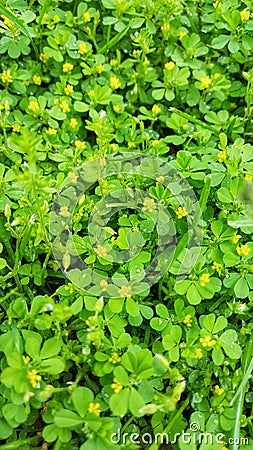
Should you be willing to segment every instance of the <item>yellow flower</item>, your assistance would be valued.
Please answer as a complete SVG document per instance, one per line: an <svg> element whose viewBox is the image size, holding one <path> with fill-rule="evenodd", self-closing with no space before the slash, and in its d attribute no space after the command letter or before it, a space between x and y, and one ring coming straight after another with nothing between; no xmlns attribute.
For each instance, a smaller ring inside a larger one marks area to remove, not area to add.
<svg viewBox="0 0 253 450"><path fill-rule="evenodd" d="M99 416L101 412L100 408L100 404L98 403L92 403L94 402L90 403L88 409L88 413L92 413L99 417Z"/></svg>
<svg viewBox="0 0 253 450"><path fill-rule="evenodd" d="M212 267L212 268L218 272L220 272L220 270L222 266L223 265L214 261Z"/></svg>
<svg viewBox="0 0 253 450"><path fill-rule="evenodd" d="M168 23L164 23L161 27L162 32L166 33L167 32L170 30L170 24Z"/></svg>
<svg viewBox="0 0 253 450"><path fill-rule="evenodd" d="M36 100L32 100L29 102L28 109L36 113L40 112L39 111L39 105L37 101Z"/></svg>
<svg viewBox="0 0 253 450"><path fill-rule="evenodd" d="M28 366L29 360L30 362L30 357L28 356L24 357L26 356L22 355L22 358L26 366L27 364Z"/></svg>
<svg viewBox="0 0 253 450"><path fill-rule="evenodd" d="M78 53L82 55L87 53L88 51L86 43L81 43L80 42L79 47Z"/></svg>
<svg viewBox="0 0 253 450"><path fill-rule="evenodd" d="M111 148L115 153L118 149L118 145L114 143L113 143L111 144L110 145Z"/></svg>
<svg viewBox="0 0 253 450"><path fill-rule="evenodd" d="M75 143L76 148L79 150L84 150L86 147L86 143L79 140L76 140Z"/></svg>
<svg viewBox="0 0 253 450"><path fill-rule="evenodd" d="M64 89L66 95L71 95L73 93L74 89L72 85L68 84L67 85Z"/></svg>
<svg viewBox="0 0 253 450"><path fill-rule="evenodd" d="M15 122L12 126L13 131L15 132L19 132L21 127L20 126L20 125L16 123Z"/></svg>
<svg viewBox="0 0 253 450"><path fill-rule="evenodd" d="M221 75L220 73L216 73L213 75L214 79L218 79Z"/></svg>
<svg viewBox="0 0 253 450"><path fill-rule="evenodd" d="M101 287L103 292L105 292L106 291L108 286L108 282L105 280L101 280L100 283L100 287Z"/></svg>
<svg viewBox="0 0 253 450"><path fill-rule="evenodd" d="M217 157L218 161L221 163L225 161L227 157L227 151L225 150L221 150L223 151L218 152Z"/></svg>
<svg viewBox="0 0 253 450"><path fill-rule="evenodd" d="M157 139L156 139L152 141L152 145L155 146L159 145L160 141Z"/></svg>
<svg viewBox="0 0 253 450"><path fill-rule="evenodd" d="M60 22L61 19L60 18L58 15L55 15L53 18L54 22L56 23Z"/></svg>
<svg viewBox="0 0 253 450"><path fill-rule="evenodd" d="M182 40L183 37L187 34L186 31L180 31L179 35L179 39Z"/></svg>
<svg viewBox="0 0 253 450"><path fill-rule="evenodd" d="M64 206L60 207L60 212L59 214L64 217L69 217L70 215L70 213L68 209L68 206Z"/></svg>
<svg viewBox="0 0 253 450"><path fill-rule="evenodd" d="M122 390L123 386L122 385L117 379L118 378L114 378L113 380L113 384L112 382L111 387L114 391L114 393L118 393Z"/></svg>
<svg viewBox="0 0 253 450"><path fill-rule="evenodd" d="M123 286L118 290L118 295L119 293L120 297L131 297L131 293L130 295L131 290L131 286Z"/></svg>
<svg viewBox="0 0 253 450"><path fill-rule="evenodd" d="M121 84L120 80L115 76L111 76L113 77L110 77L110 86L111 88L116 90L116 89L120 88Z"/></svg>
<svg viewBox="0 0 253 450"><path fill-rule="evenodd" d="M114 104L113 109L116 113L119 113L120 111L120 106L119 105L115 105Z"/></svg>
<svg viewBox="0 0 253 450"><path fill-rule="evenodd" d="M1 75L1 79L3 83L11 83L13 81L12 78L10 71L11 70L6 70L8 71L3 71L3 73Z"/></svg>
<svg viewBox="0 0 253 450"><path fill-rule="evenodd" d="M102 64L98 64L96 67L96 72L99 74L103 72L104 70L104 66Z"/></svg>
<svg viewBox="0 0 253 450"><path fill-rule="evenodd" d="M101 245L98 245L96 249L95 250L95 251L98 256L103 258L104 257L107 255L107 251L106 248Z"/></svg>
<svg viewBox="0 0 253 450"><path fill-rule="evenodd" d="M200 79L201 85L201 86L203 89L207 89L210 85L211 84L211 80L209 76L205 76L207 77L203 77Z"/></svg>
<svg viewBox="0 0 253 450"><path fill-rule="evenodd" d="M42 85L41 84L42 81L40 76L36 75L35 76L34 74L33 79L34 84L38 85Z"/></svg>
<svg viewBox="0 0 253 450"><path fill-rule="evenodd" d="M160 175L160 176L156 178L156 182L161 183L163 183L165 178L164 176Z"/></svg>
<svg viewBox="0 0 253 450"><path fill-rule="evenodd" d="M75 118L71 118L69 125L71 128L75 128L78 124L78 122Z"/></svg>
<svg viewBox="0 0 253 450"><path fill-rule="evenodd" d="M242 236L240 235L235 234L231 241L233 244L237 244L239 240L240 240Z"/></svg>
<svg viewBox="0 0 253 450"><path fill-rule="evenodd" d="M215 393L219 396L223 394L224 390L225 389L221 388L217 385L216 384L214 389Z"/></svg>
<svg viewBox="0 0 253 450"><path fill-rule="evenodd" d="M241 21L244 22L249 20L250 15L250 11L245 9L246 10L242 10L240 13Z"/></svg>
<svg viewBox="0 0 253 450"><path fill-rule="evenodd" d="M196 357L196 359L200 359L204 356L203 355L201 348L197 348L196 351L195 359Z"/></svg>
<svg viewBox="0 0 253 450"><path fill-rule="evenodd" d="M86 325L87 325L92 328L95 328L97 324L97 317L95 316L91 316L85 321Z"/></svg>
<svg viewBox="0 0 253 450"><path fill-rule="evenodd" d="M85 23L87 23L91 21L91 18L89 12L86 11L83 15L83 19Z"/></svg>
<svg viewBox="0 0 253 450"><path fill-rule="evenodd" d="M109 359L109 361L113 363L114 364L115 364L121 361L121 359L119 355L115 352L114 352Z"/></svg>
<svg viewBox="0 0 253 450"><path fill-rule="evenodd" d="M113 67L117 65L118 63L117 59L111 59L110 61L110 65Z"/></svg>
<svg viewBox="0 0 253 450"><path fill-rule="evenodd" d="M245 174L244 180L247 182L251 182L253 178L252 175L251 175L247 173L248 174Z"/></svg>
<svg viewBox="0 0 253 450"><path fill-rule="evenodd" d="M154 104L152 108L152 112L154 115L158 115L161 111L161 109L158 105Z"/></svg>
<svg viewBox="0 0 253 450"><path fill-rule="evenodd" d="M210 338L212 337L209 335L204 338L200 338L200 341L203 347L211 347L215 345L216 344L216 340Z"/></svg>
<svg viewBox="0 0 253 450"><path fill-rule="evenodd" d="M73 183L76 184L78 179L78 177L75 173L71 172L70 173L69 171L68 176Z"/></svg>
<svg viewBox="0 0 253 450"><path fill-rule="evenodd" d="M92 98L94 98L95 94L95 91L94 90L90 90L88 93L88 95Z"/></svg>
<svg viewBox="0 0 253 450"><path fill-rule="evenodd" d="M67 102L66 101L62 101L60 104L60 108L62 111L62 112L66 113L70 112L70 108Z"/></svg>
<svg viewBox="0 0 253 450"><path fill-rule="evenodd" d="M200 285L203 287L208 283L210 282L210 274L206 273L202 274L199 281L200 281Z"/></svg>
<svg viewBox="0 0 253 450"><path fill-rule="evenodd" d="M47 55L43 53L41 53L39 57L42 62L45 63L46 63L49 58L48 55Z"/></svg>
<svg viewBox="0 0 253 450"><path fill-rule="evenodd" d="M63 64L63 72L65 73L71 71L73 68L74 67L73 64L67 62Z"/></svg>
<svg viewBox="0 0 253 450"><path fill-rule="evenodd" d="M183 124L182 127L184 131L187 131L189 129L189 125L187 124Z"/></svg>
<svg viewBox="0 0 253 450"><path fill-rule="evenodd" d="M156 209L156 205L154 199L148 198L146 198L143 203L143 205L142 210L145 211L152 212Z"/></svg>
<svg viewBox="0 0 253 450"><path fill-rule="evenodd" d="M169 71L173 69L175 67L175 63L172 61L168 62L165 64L165 69Z"/></svg>
<svg viewBox="0 0 253 450"><path fill-rule="evenodd" d="M55 105L59 104L59 99L55 98L53 101L54 106Z"/></svg>
<svg viewBox="0 0 253 450"><path fill-rule="evenodd" d="M187 327L191 327L192 323L192 317L189 313L188 315L186 315L183 321L183 323L187 325Z"/></svg>
<svg viewBox="0 0 253 450"><path fill-rule="evenodd" d="M244 244L246 245L238 246L237 245L236 250L239 256L248 256L251 250L249 246L247 245L249 244Z"/></svg>
<svg viewBox="0 0 253 450"><path fill-rule="evenodd" d="M130 148L134 148L135 146L135 142L128 142L128 147Z"/></svg>
<svg viewBox="0 0 253 450"><path fill-rule="evenodd" d="M32 371L28 371L27 376L33 388L36 388L38 383L42 379L40 375L38 375L36 370L34 369L30 370Z"/></svg>
<svg viewBox="0 0 253 450"><path fill-rule="evenodd" d="M54 135L58 132L57 131L56 129L49 128L46 130L46 134L50 135Z"/></svg>
<svg viewBox="0 0 253 450"><path fill-rule="evenodd" d="M185 208L180 206L175 210L176 216L177 214L178 219L180 219L186 216L187 216L188 213L187 212Z"/></svg>

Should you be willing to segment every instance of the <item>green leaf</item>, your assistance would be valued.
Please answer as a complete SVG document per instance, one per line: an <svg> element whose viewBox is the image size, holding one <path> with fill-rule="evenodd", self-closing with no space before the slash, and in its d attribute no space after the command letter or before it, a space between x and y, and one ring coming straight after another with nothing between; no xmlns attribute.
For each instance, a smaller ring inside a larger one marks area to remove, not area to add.
<svg viewBox="0 0 253 450"><path fill-rule="evenodd" d="M220 49L224 48L229 41L230 40L230 36L221 34L221 35L216 38L213 39L211 43L211 46L216 49Z"/></svg>
<svg viewBox="0 0 253 450"><path fill-rule="evenodd" d="M54 419L55 424L59 427L63 427L63 428L67 427L71 427L72 428L82 424L83 423L83 419L78 415L72 411L66 409L62 409L58 411L57 412Z"/></svg>
<svg viewBox="0 0 253 450"><path fill-rule="evenodd" d="M111 396L110 399L109 403L111 411L112 411L113 415L120 416L125 416L128 410L129 397L130 391L129 393L129 388L125 388L127 389L124 389L118 393Z"/></svg>
<svg viewBox="0 0 253 450"><path fill-rule="evenodd" d="M201 296L198 291L196 287L192 284L188 290L186 295L187 299L188 300L190 304L195 305L199 304L201 301Z"/></svg>
<svg viewBox="0 0 253 450"><path fill-rule="evenodd" d="M61 345L60 341L56 338L49 338L44 344L41 350L40 356L42 359L49 358L56 355L60 352L61 346Z"/></svg>
<svg viewBox="0 0 253 450"><path fill-rule="evenodd" d="M91 403L92 402L94 397L92 392L89 388L85 387L77 387L72 394L71 398L76 410L81 417L83 418L86 414L88 409L89 403Z"/></svg>
<svg viewBox="0 0 253 450"><path fill-rule="evenodd" d="M241 277L236 283L234 287L234 291L236 296L239 298L244 298L248 297L249 293L249 287L245 278L243 277Z"/></svg>
<svg viewBox="0 0 253 450"><path fill-rule="evenodd" d="M142 415L139 411L144 405L145 403L141 395L133 388L132 387L130 391L129 402L129 409L132 414L136 417L140 417Z"/></svg>

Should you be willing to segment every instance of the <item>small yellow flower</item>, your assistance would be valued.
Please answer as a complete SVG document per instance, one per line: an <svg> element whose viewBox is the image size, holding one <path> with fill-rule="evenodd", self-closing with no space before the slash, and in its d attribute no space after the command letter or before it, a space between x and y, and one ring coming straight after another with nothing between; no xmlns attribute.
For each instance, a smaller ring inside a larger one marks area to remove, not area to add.
<svg viewBox="0 0 253 450"><path fill-rule="evenodd" d="M212 339L210 335L204 338L200 338L200 341L203 347L211 347L215 345L216 344L216 340Z"/></svg>
<svg viewBox="0 0 253 450"><path fill-rule="evenodd" d="M182 40L183 37L187 34L186 31L180 31L179 35L179 39Z"/></svg>
<svg viewBox="0 0 253 450"><path fill-rule="evenodd" d="M105 292L106 291L108 286L108 282L105 280L101 280L100 283L100 287L101 287L103 292Z"/></svg>
<svg viewBox="0 0 253 450"><path fill-rule="evenodd" d="M239 240L240 240L242 236L238 234L239 235L235 234L231 240L231 241L233 244L237 244Z"/></svg>
<svg viewBox="0 0 253 450"><path fill-rule="evenodd" d="M209 76L205 76L207 77L203 77L200 79L201 85L201 86L203 89L207 89L210 85L211 84L211 80Z"/></svg>
<svg viewBox="0 0 253 450"><path fill-rule="evenodd" d="M59 106L61 107L59 108L63 111L62 112L66 113L70 112L70 108L67 102L65 100L61 102Z"/></svg>
<svg viewBox="0 0 253 450"><path fill-rule="evenodd" d="M216 385L215 386L214 390L217 395L219 396L223 394L224 393L224 389L219 387L220 386Z"/></svg>
<svg viewBox="0 0 253 450"><path fill-rule="evenodd" d="M113 67L117 65L118 63L117 59L111 59L110 61L110 65Z"/></svg>
<svg viewBox="0 0 253 450"><path fill-rule="evenodd" d="M236 250L239 256L248 256L251 250L249 246L247 245L249 244L245 244L245 245L238 246L237 245Z"/></svg>
<svg viewBox="0 0 253 450"><path fill-rule="evenodd" d="M84 150L86 147L86 143L79 140L76 140L75 143L76 148L79 150Z"/></svg>
<svg viewBox="0 0 253 450"><path fill-rule="evenodd" d="M223 162L226 160L227 156L227 151L225 150L221 150L223 151L218 152L217 156L218 162L222 163Z"/></svg>
<svg viewBox="0 0 253 450"><path fill-rule="evenodd" d="M109 359L109 361L113 363L114 364L115 364L121 361L121 359L119 355L115 352L114 352Z"/></svg>
<svg viewBox="0 0 253 450"><path fill-rule="evenodd" d="M91 21L91 18L89 12L86 11L83 15L83 19L85 23L87 23Z"/></svg>
<svg viewBox="0 0 253 450"><path fill-rule="evenodd" d="M11 70L6 70L8 71L3 71L2 75L1 73L1 78L2 82L8 84L12 82L13 81L12 78L10 71Z"/></svg>
<svg viewBox="0 0 253 450"><path fill-rule="evenodd" d="M104 66L102 64L98 64L95 68L96 72L99 74L101 74L104 70Z"/></svg>
<svg viewBox="0 0 253 450"><path fill-rule="evenodd" d="M158 105L154 104L152 108L152 112L154 115L158 115L161 111L161 109Z"/></svg>
<svg viewBox="0 0 253 450"><path fill-rule="evenodd" d="M246 10L242 10L240 13L241 21L244 22L249 20L250 15L250 11L245 9Z"/></svg>
<svg viewBox="0 0 253 450"><path fill-rule="evenodd" d="M54 135L58 132L57 131L56 129L49 128L46 130L46 134L50 135Z"/></svg>
<svg viewBox="0 0 253 450"><path fill-rule="evenodd" d="M103 258L107 255L107 251L106 248L101 245L98 245L96 249L95 250L96 254L100 257Z"/></svg>
<svg viewBox="0 0 253 450"><path fill-rule="evenodd" d="M203 356L202 349L201 348L197 348L196 351L195 359L196 358L197 359L201 359Z"/></svg>
<svg viewBox="0 0 253 450"><path fill-rule="evenodd" d="M157 139L156 139L152 141L152 145L156 147L158 144L159 146L160 141Z"/></svg>
<svg viewBox="0 0 253 450"><path fill-rule="evenodd" d="M253 178L252 175L251 176L248 172L247 174L245 174L244 180L247 182L251 182Z"/></svg>
<svg viewBox="0 0 253 450"><path fill-rule="evenodd" d="M48 21L49 20L49 16L48 13L44 13L42 19L44 22Z"/></svg>
<svg viewBox="0 0 253 450"><path fill-rule="evenodd" d="M86 43L81 43L80 42L79 47L78 53L82 55L86 54L88 52L87 45Z"/></svg>
<svg viewBox="0 0 253 450"><path fill-rule="evenodd" d="M203 287L208 283L210 282L210 274L206 273L205 273L201 275L199 281L200 281L200 285Z"/></svg>
<svg viewBox="0 0 253 450"><path fill-rule="evenodd" d="M97 317L95 316L90 316L85 322L89 327L94 329L96 327L97 323Z"/></svg>
<svg viewBox="0 0 253 450"><path fill-rule="evenodd" d="M146 198L143 203L143 205L142 210L145 211L151 212L155 211L156 207L156 205L154 199L148 198Z"/></svg>
<svg viewBox="0 0 253 450"><path fill-rule="evenodd" d="M90 90L88 93L88 95L92 98L94 98L95 94L95 91L94 90Z"/></svg>
<svg viewBox="0 0 253 450"><path fill-rule="evenodd" d="M187 124L183 124L182 127L184 131L187 131L189 129L189 125Z"/></svg>
<svg viewBox="0 0 253 450"><path fill-rule="evenodd" d="M168 23L164 23L161 27L162 32L167 33L170 29L170 24Z"/></svg>
<svg viewBox="0 0 253 450"><path fill-rule="evenodd" d="M38 375L36 370L34 369L30 370L32 371L28 371L27 376L33 388L36 388L38 384L38 382L42 379L40 375Z"/></svg>
<svg viewBox="0 0 253 450"><path fill-rule="evenodd" d="M214 261L212 266L212 270L213 269L215 270L219 273L222 266L223 265Z"/></svg>
<svg viewBox="0 0 253 450"><path fill-rule="evenodd" d="M64 89L66 95L71 95L73 93L74 89L72 85L68 84L67 85Z"/></svg>
<svg viewBox="0 0 253 450"><path fill-rule="evenodd" d="M32 100L29 102L28 109L30 110L34 112L34 113L38 113L39 111L39 105L37 101L36 100Z"/></svg>
<svg viewBox="0 0 253 450"><path fill-rule="evenodd" d="M99 417L101 412L100 408L100 404L98 403L92 403L94 402L90 403L88 409L88 413L92 413Z"/></svg>
<svg viewBox="0 0 253 450"><path fill-rule="evenodd" d="M119 293L120 297L126 297L130 298L131 296L130 291L131 293L131 286L122 286L118 291L118 295Z"/></svg>
<svg viewBox="0 0 253 450"><path fill-rule="evenodd" d="M119 105L115 105L114 104L113 109L116 113L119 113L120 111L120 106Z"/></svg>
<svg viewBox="0 0 253 450"><path fill-rule="evenodd" d="M191 327L192 323L192 317L189 313L188 315L186 315L183 321L183 323L187 325L187 327Z"/></svg>
<svg viewBox="0 0 253 450"><path fill-rule="evenodd" d="M111 76L113 77L110 77L110 87L115 90L119 88L120 88L121 84L120 80L115 76Z"/></svg>
<svg viewBox="0 0 253 450"><path fill-rule="evenodd" d="M71 118L70 121L69 126L72 128L74 128L78 126L78 122L75 118Z"/></svg>
<svg viewBox="0 0 253 450"><path fill-rule="evenodd" d="M169 71L170 71L175 67L175 63L172 61L168 62L165 64L165 69Z"/></svg>
<svg viewBox="0 0 253 450"><path fill-rule="evenodd" d="M113 384L112 382L111 387L114 391L114 393L118 393L122 390L123 386L122 385L117 379L118 378L114 378L113 380Z"/></svg>
<svg viewBox="0 0 253 450"><path fill-rule="evenodd" d="M15 122L12 126L13 131L15 132L19 132L21 127L20 126L20 125L16 123Z"/></svg>
<svg viewBox="0 0 253 450"><path fill-rule="evenodd" d="M34 84L38 85L42 85L41 84L42 81L40 76L36 75L35 76L34 74L33 79Z"/></svg>
<svg viewBox="0 0 253 450"><path fill-rule="evenodd" d="M161 175L160 176L156 178L156 182L161 183L163 183L165 179L165 177Z"/></svg>
<svg viewBox="0 0 253 450"><path fill-rule="evenodd" d="M73 64L67 62L63 64L63 72L65 73L71 71L73 68L74 67Z"/></svg>
<svg viewBox="0 0 253 450"><path fill-rule="evenodd" d="M114 143L112 143L111 145L110 143L110 147L115 153L118 149L118 145Z"/></svg>
<svg viewBox="0 0 253 450"><path fill-rule="evenodd" d="M59 16L57 15L56 14L53 18L53 20L55 23L59 23L61 20Z"/></svg>
<svg viewBox="0 0 253 450"><path fill-rule="evenodd" d="M128 142L128 147L131 148L135 148L135 142Z"/></svg>
<svg viewBox="0 0 253 450"><path fill-rule="evenodd" d="M45 63L47 62L49 58L48 55L47 55L43 53L41 53L39 57L42 62Z"/></svg>
<svg viewBox="0 0 253 450"><path fill-rule="evenodd" d="M53 101L54 106L55 105L58 105L59 103L59 99L55 98Z"/></svg>
<svg viewBox="0 0 253 450"><path fill-rule="evenodd" d="M183 217L187 216L188 213L187 212L185 208L180 206L175 210L176 216L177 214L178 219L182 219Z"/></svg>
<svg viewBox="0 0 253 450"><path fill-rule="evenodd" d="M25 364L25 365L29 365L28 364L30 361L30 357L28 356L24 357L26 356L22 355L22 358Z"/></svg>
<svg viewBox="0 0 253 450"><path fill-rule="evenodd" d="M64 217L68 217L70 216L70 212L69 211L68 206L64 206L60 207L60 212L59 214Z"/></svg>
<svg viewBox="0 0 253 450"><path fill-rule="evenodd" d="M73 183L76 184L78 179L78 177L75 173L71 172L70 173L69 171L68 176Z"/></svg>
<svg viewBox="0 0 253 450"><path fill-rule="evenodd" d="M214 79L218 79L221 75L220 73L216 73L213 75Z"/></svg>

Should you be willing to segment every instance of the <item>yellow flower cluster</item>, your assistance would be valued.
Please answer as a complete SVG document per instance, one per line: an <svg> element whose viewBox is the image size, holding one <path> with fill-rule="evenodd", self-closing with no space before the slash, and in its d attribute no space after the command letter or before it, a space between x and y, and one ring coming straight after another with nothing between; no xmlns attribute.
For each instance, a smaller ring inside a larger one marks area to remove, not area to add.
<svg viewBox="0 0 253 450"><path fill-rule="evenodd" d="M84 150L86 147L86 143L79 140L76 140L75 143L76 148L79 150Z"/></svg>
<svg viewBox="0 0 253 450"><path fill-rule="evenodd" d="M77 119L73 118L71 118L70 121L69 125L72 129L73 128L77 127L78 123Z"/></svg>
<svg viewBox="0 0 253 450"><path fill-rule="evenodd" d="M97 324L97 317L95 316L90 316L85 322L87 326L92 327L90 328L95 328Z"/></svg>
<svg viewBox="0 0 253 450"><path fill-rule="evenodd" d="M187 34L186 31L180 31L179 35L179 39L182 40L183 37Z"/></svg>
<svg viewBox="0 0 253 450"><path fill-rule="evenodd" d="M45 63L46 63L49 58L48 55L47 55L43 53L41 53L39 57L42 62Z"/></svg>
<svg viewBox="0 0 253 450"><path fill-rule="evenodd" d="M36 100L32 100L29 102L28 109L30 110L34 112L34 113L38 113L39 111L39 105L37 101Z"/></svg>
<svg viewBox="0 0 253 450"><path fill-rule="evenodd" d="M104 257L107 255L107 251L106 248L99 244L95 250L95 251L98 256L103 258Z"/></svg>
<svg viewBox="0 0 253 450"><path fill-rule="evenodd" d="M161 111L161 109L158 105L154 104L152 107L152 112L154 115L158 115Z"/></svg>
<svg viewBox="0 0 253 450"><path fill-rule="evenodd" d="M118 63L117 59L111 59L110 61L110 65L113 67L117 65Z"/></svg>
<svg viewBox="0 0 253 450"><path fill-rule="evenodd" d="M119 88L120 88L121 84L120 80L115 76L111 76L113 77L110 77L110 87L115 90Z"/></svg>
<svg viewBox="0 0 253 450"><path fill-rule="evenodd" d="M221 163L225 161L227 157L227 151L225 150L221 150L223 151L218 152L217 157L218 161Z"/></svg>
<svg viewBox="0 0 253 450"><path fill-rule="evenodd" d="M223 388L220 388L217 384L214 389L215 393L219 396L223 394L224 390Z"/></svg>
<svg viewBox="0 0 253 450"><path fill-rule="evenodd" d="M115 153L118 149L118 145L114 143L112 143L111 145L110 143L110 147Z"/></svg>
<svg viewBox="0 0 253 450"><path fill-rule="evenodd" d="M89 12L86 11L83 15L83 19L85 23L87 23L91 21L91 18Z"/></svg>
<svg viewBox="0 0 253 450"><path fill-rule="evenodd" d="M253 178L252 175L251 176L248 172L247 174L245 174L244 180L247 182L251 182Z"/></svg>
<svg viewBox="0 0 253 450"><path fill-rule="evenodd" d="M49 128L46 130L46 134L50 135L54 135L58 132L57 131L56 129Z"/></svg>
<svg viewBox="0 0 253 450"><path fill-rule="evenodd" d="M99 417L99 416L101 412L100 408L100 404L98 403L92 403L94 402L90 403L88 409L88 413L92 413Z"/></svg>
<svg viewBox="0 0 253 450"><path fill-rule="evenodd" d="M207 77L202 77L201 80L200 78L201 86L203 89L207 89L211 84L211 80L209 76L205 76Z"/></svg>
<svg viewBox="0 0 253 450"><path fill-rule="evenodd" d="M239 240L240 240L242 236L240 235L235 234L232 239L231 241L233 244L237 244Z"/></svg>
<svg viewBox="0 0 253 450"><path fill-rule="evenodd" d="M113 109L116 113L119 113L120 111L120 106L119 105L115 105L114 104Z"/></svg>
<svg viewBox="0 0 253 450"><path fill-rule="evenodd" d="M63 72L65 73L71 71L73 68L74 67L73 64L67 62L63 64Z"/></svg>
<svg viewBox="0 0 253 450"><path fill-rule="evenodd" d="M240 13L240 17L242 22L248 21L250 16L250 11L245 9L246 10L242 10Z"/></svg>
<svg viewBox="0 0 253 450"><path fill-rule="evenodd" d="M3 71L3 73L1 75L1 79L3 83L11 83L13 81L12 78L10 71L11 70L6 70L8 71Z"/></svg>
<svg viewBox="0 0 253 450"><path fill-rule="evenodd" d="M104 70L104 66L101 64L99 64L95 67L96 73L101 74Z"/></svg>
<svg viewBox="0 0 253 450"><path fill-rule="evenodd" d="M122 390L123 386L122 385L117 379L118 378L114 378L113 380L113 384L112 382L111 387L114 391L114 393L118 393Z"/></svg>
<svg viewBox="0 0 253 450"><path fill-rule="evenodd" d="M34 369L30 370L32 371L28 371L27 376L33 388L36 388L38 383L42 379L40 375L38 375L36 370Z"/></svg>
<svg viewBox="0 0 253 450"><path fill-rule="evenodd" d="M244 244L246 245L237 246L236 249L237 252L239 256L248 256L250 252L250 246L249 248L248 244Z"/></svg>
<svg viewBox="0 0 253 450"><path fill-rule="evenodd" d="M25 357L23 354L22 357L23 361L27 366L30 361L30 357L28 356Z"/></svg>
<svg viewBox="0 0 253 450"><path fill-rule="evenodd" d="M74 89L72 85L69 84L68 83L64 89L65 94L67 95L71 95L73 93Z"/></svg>
<svg viewBox="0 0 253 450"><path fill-rule="evenodd" d="M162 32L167 33L170 29L170 24L168 23L164 23L161 27Z"/></svg>
<svg viewBox="0 0 253 450"><path fill-rule="evenodd" d="M152 212L156 209L156 205L154 199L148 198L146 198L143 203L143 205L142 210L145 211Z"/></svg>
<svg viewBox="0 0 253 450"><path fill-rule="evenodd" d="M191 327L192 323L192 317L189 313L188 315L186 315L183 321L183 323L187 325L187 327Z"/></svg>
<svg viewBox="0 0 253 450"><path fill-rule="evenodd" d="M61 102L59 106L61 107L59 108L63 111L62 112L66 113L70 112L70 108L67 102L65 100Z"/></svg>
<svg viewBox="0 0 253 450"><path fill-rule="evenodd" d="M168 62L165 64L165 69L169 71L170 71L175 67L175 63L172 61Z"/></svg>
<svg viewBox="0 0 253 450"><path fill-rule="evenodd" d="M156 139L152 141L152 145L155 146L159 145L160 141L157 139Z"/></svg>
<svg viewBox="0 0 253 450"><path fill-rule="evenodd" d="M115 352L114 352L109 359L110 362L114 364L115 364L121 361L121 359L119 355Z"/></svg>
<svg viewBox="0 0 253 450"><path fill-rule="evenodd" d="M103 292L105 292L106 291L108 286L108 282L105 280L101 280L100 283L100 287L101 287Z"/></svg>
<svg viewBox="0 0 253 450"><path fill-rule="evenodd" d="M81 43L80 42L79 47L78 53L82 55L86 54L88 52L87 45L86 43Z"/></svg>
<svg viewBox="0 0 253 450"><path fill-rule="evenodd" d="M203 347L211 347L215 345L216 344L216 340L212 339L210 335L209 335L204 338L200 338L200 341Z"/></svg>
<svg viewBox="0 0 253 450"><path fill-rule="evenodd" d="M223 265L214 261L212 267L212 268L218 272L219 272L222 266Z"/></svg>
<svg viewBox="0 0 253 450"><path fill-rule="evenodd" d="M59 214L64 217L68 217L70 216L70 212L69 211L68 206L65 205L65 206L60 207L60 212Z"/></svg>
<svg viewBox="0 0 253 450"><path fill-rule="evenodd" d="M128 148L134 148L135 146L135 142L128 142Z"/></svg>
<svg viewBox="0 0 253 450"><path fill-rule="evenodd" d="M197 359L201 359L203 356L202 349L201 348L197 348L196 351L195 359L196 358Z"/></svg>
<svg viewBox="0 0 253 450"><path fill-rule="evenodd" d="M131 293L130 295L131 290L131 286L122 286L118 291L118 293L122 298L129 297L127 298L131 297Z"/></svg>
<svg viewBox="0 0 253 450"><path fill-rule="evenodd" d="M34 84L39 85L41 85L42 81L40 76L39 75L35 75L34 74L33 79Z"/></svg>
<svg viewBox="0 0 253 450"><path fill-rule="evenodd" d="M201 286L203 287L208 283L210 282L210 274L206 273L205 273L201 275L199 281Z"/></svg>
<svg viewBox="0 0 253 450"><path fill-rule="evenodd" d="M14 123L12 126L13 131L15 132L19 132L21 128L20 125L21 124Z"/></svg>

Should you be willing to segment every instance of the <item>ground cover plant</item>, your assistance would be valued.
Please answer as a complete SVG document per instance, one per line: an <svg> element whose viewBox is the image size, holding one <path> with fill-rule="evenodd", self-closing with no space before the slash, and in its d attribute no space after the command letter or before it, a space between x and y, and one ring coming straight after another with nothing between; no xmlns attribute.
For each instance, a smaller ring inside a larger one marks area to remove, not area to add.
<svg viewBox="0 0 253 450"><path fill-rule="evenodd" d="M0 316L1 320L0 351L0 449L107 450L161 449L198 450L247 450L253 446L252 372L253 338L252 314L253 300L253 215L252 208L253 152L252 107L253 89L253 14L251 1L107 0L82 2L77 0L11 0L0 3L0 52L1 56L0 93L1 150L0 157ZM161 253L156 266L151 266L159 245ZM85 265L85 270L78 265L81 258Z"/></svg>

